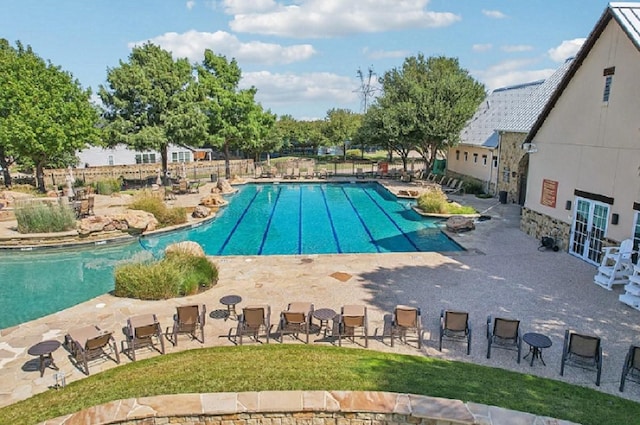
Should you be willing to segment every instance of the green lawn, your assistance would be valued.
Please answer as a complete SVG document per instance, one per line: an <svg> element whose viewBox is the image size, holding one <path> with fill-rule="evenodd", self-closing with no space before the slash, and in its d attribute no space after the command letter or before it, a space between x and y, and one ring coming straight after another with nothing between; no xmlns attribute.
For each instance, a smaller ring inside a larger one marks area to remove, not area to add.
<svg viewBox="0 0 640 425"><path fill-rule="evenodd" d="M217 347L186 351L127 364L72 383L62 390L51 390L10 406L0 409L0 424L31 424L112 400L161 394L167 394L229 391L233 392L275 390L371 390L418 394L470 401L564 419L588 425L608 425L640 423L640 404L590 389L524 374L466 363L447 361L426 357L400 355L367 350L317 346L272 344L267 346Z"/></svg>

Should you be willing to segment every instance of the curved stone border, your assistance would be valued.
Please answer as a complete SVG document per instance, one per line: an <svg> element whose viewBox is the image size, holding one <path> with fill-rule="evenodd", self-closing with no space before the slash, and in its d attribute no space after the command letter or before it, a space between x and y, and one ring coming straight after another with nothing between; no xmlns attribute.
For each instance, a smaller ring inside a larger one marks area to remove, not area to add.
<svg viewBox="0 0 640 425"><path fill-rule="evenodd" d="M446 425L479 424L487 425L522 424L541 425L545 424L568 425L573 423L500 408L455 400L416 395L384 392L336 391L266 391L259 392L187 394L134 398L115 401L92 407L73 414L45 421L43 425L125 424L131 425L165 424L170 423L196 425L201 424L253 425L258 424L285 425L369 425L385 423L392 424Z"/></svg>

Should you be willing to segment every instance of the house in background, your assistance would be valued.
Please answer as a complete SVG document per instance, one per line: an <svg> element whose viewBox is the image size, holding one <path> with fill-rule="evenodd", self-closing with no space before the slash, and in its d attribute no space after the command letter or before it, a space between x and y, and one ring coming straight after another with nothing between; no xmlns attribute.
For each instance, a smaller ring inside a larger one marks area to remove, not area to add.
<svg viewBox="0 0 640 425"><path fill-rule="evenodd" d="M499 138L496 132L497 127L512 110L517 107L541 85L542 81L528 83L496 89L484 100L472 117L467 123L461 133L459 143L454 147L449 148L447 155L447 167L449 173L457 176L470 177L483 182L486 193L495 193L498 180L498 167L499 159L498 154Z"/></svg>
<svg viewBox="0 0 640 425"><path fill-rule="evenodd" d="M640 112L640 3L611 3L607 7L573 61L524 141L524 146L530 150L526 195L521 222L522 231L538 238L547 235L555 237L568 252L592 264L600 263L603 246L617 244L627 238L634 238L636 247L640 238L640 125L638 119Z"/></svg>
<svg viewBox="0 0 640 425"><path fill-rule="evenodd" d="M508 109L505 117L495 128L499 138L498 147L499 169L496 173L497 179L497 190L506 202L524 205L525 200L529 160L529 153L535 153L536 147L529 145L523 147L523 142L540 114L569 68L573 58L569 58L549 77L540 84L536 85L535 90L518 105Z"/></svg>
<svg viewBox="0 0 640 425"><path fill-rule="evenodd" d="M119 145L114 148L90 147L78 152L79 167L106 166L131 165L140 164L161 163L161 154L157 151L136 151L128 149L125 145ZM211 160L213 153L211 149L203 148L193 148L170 144L168 148L168 163L184 162L186 163L198 160Z"/></svg>

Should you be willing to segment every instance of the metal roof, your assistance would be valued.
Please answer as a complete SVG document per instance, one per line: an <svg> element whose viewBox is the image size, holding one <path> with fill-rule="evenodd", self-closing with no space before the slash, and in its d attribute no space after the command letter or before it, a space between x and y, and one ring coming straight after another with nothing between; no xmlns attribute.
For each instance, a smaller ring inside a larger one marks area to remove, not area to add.
<svg viewBox="0 0 640 425"><path fill-rule="evenodd" d="M624 2L613 2L609 4L609 9L614 16L614 17L625 31L637 47L640 47L640 3Z"/></svg>
<svg viewBox="0 0 640 425"><path fill-rule="evenodd" d="M494 136L495 131L499 124L510 113L508 112L521 104L523 100L529 97L543 82L542 80L534 82L495 89L482 103L478 108L471 119L467 123L461 133L460 138L460 144L483 146L492 148L497 146L498 142L498 138Z"/></svg>
<svg viewBox="0 0 640 425"><path fill-rule="evenodd" d="M502 131L519 132L527 133L530 130L560 82L569 68L573 58L568 58L563 65L533 91L530 96L526 98L518 105L510 109L502 121L496 126L496 130Z"/></svg>

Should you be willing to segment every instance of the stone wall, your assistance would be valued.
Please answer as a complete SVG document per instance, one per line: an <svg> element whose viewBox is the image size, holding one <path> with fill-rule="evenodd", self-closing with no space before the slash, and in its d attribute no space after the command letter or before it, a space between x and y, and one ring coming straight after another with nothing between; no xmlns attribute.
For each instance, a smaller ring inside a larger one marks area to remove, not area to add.
<svg viewBox="0 0 640 425"><path fill-rule="evenodd" d="M571 226L567 223L524 207L522 209L522 215L520 223L520 229L525 233L539 240L544 236L550 236L554 238L560 250L566 251L568 250Z"/></svg>
<svg viewBox="0 0 640 425"><path fill-rule="evenodd" d="M522 174L525 170L520 170L519 166L523 158L527 153L520 147L526 135L525 133L506 132L501 134L500 141L500 155L498 174L498 182L497 191L507 191L507 203L518 202L519 185Z"/></svg>
<svg viewBox="0 0 640 425"><path fill-rule="evenodd" d="M176 424L193 425L441 425L523 423L551 423L532 414L517 412L500 408L455 400L400 393L344 391L267 391L263 392L188 394L168 395L120 400L89 408L73 414L42 422L47 425L121 424L126 425ZM553 422L569 425L569 421Z"/></svg>

